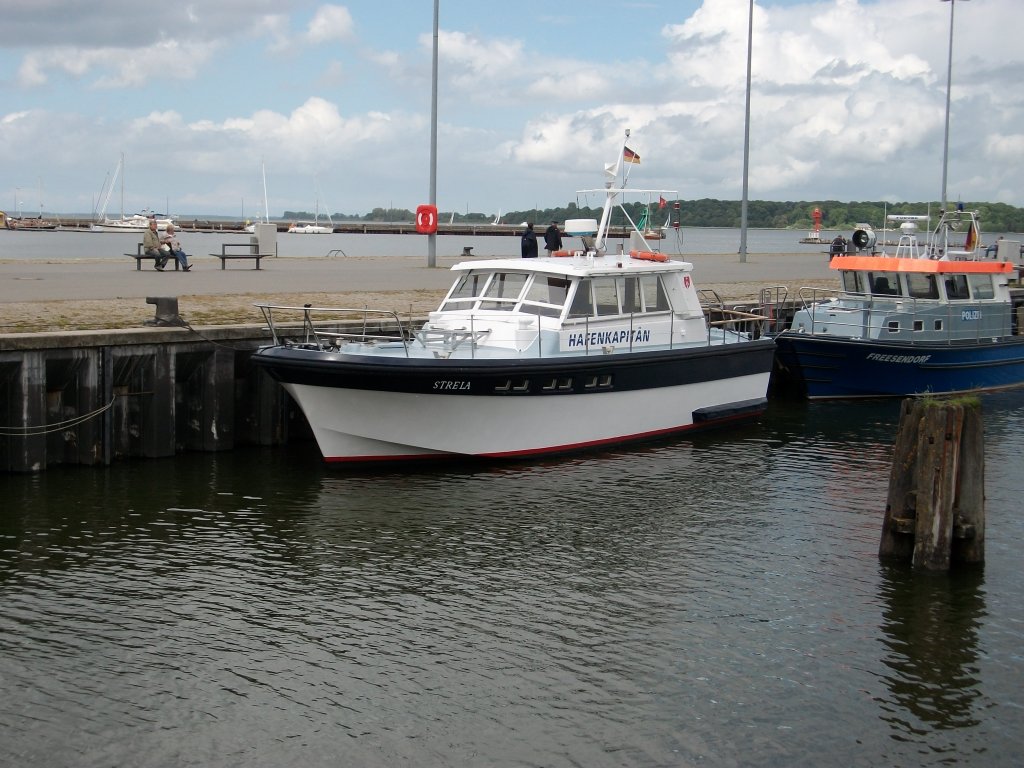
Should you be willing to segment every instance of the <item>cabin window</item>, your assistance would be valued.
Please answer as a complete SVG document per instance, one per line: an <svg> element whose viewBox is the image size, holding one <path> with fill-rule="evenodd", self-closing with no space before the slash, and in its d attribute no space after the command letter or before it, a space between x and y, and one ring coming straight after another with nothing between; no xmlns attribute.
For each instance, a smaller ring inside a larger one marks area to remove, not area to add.
<svg viewBox="0 0 1024 768"><path fill-rule="evenodd" d="M945 277L944 282L946 295L949 300L965 300L969 298L968 286L967 285L966 275L960 274L950 274Z"/></svg>
<svg viewBox="0 0 1024 768"><path fill-rule="evenodd" d="M532 314L538 314L550 317L559 317L566 300L570 284L569 279L553 276L548 276L537 274L533 279L524 297L521 311Z"/></svg>
<svg viewBox="0 0 1024 768"><path fill-rule="evenodd" d="M976 299L990 299L994 298L994 291L991 276L984 274L971 274L967 276L968 282L972 296Z"/></svg>
<svg viewBox="0 0 1024 768"><path fill-rule="evenodd" d="M876 273L868 273L870 277L870 291L873 295L886 296L896 296L900 294L898 273L893 272L880 272Z"/></svg>
<svg viewBox="0 0 1024 768"><path fill-rule="evenodd" d="M506 310L511 311L515 306L526 283L528 277L527 273L518 273L514 272L504 273L494 273L485 291L484 298L480 304L480 309L487 310Z"/></svg>
<svg viewBox="0 0 1024 768"><path fill-rule="evenodd" d="M623 291L622 310L624 314L633 314L643 312L639 282L638 278L633 276L624 278Z"/></svg>
<svg viewBox="0 0 1024 768"><path fill-rule="evenodd" d="M939 299L938 287L935 274L906 273L906 276L909 290L909 294L912 298L923 299Z"/></svg>
<svg viewBox="0 0 1024 768"><path fill-rule="evenodd" d="M887 330L891 333L898 333L900 330L900 325L899 321L895 320L891 320L887 322Z"/></svg>
<svg viewBox="0 0 1024 768"><path fill-rule="evenodd" d="M922 320L913 320L913 328L914 332L922 332L923 330L924 324Z"/></svg>
<svg viewBox="0 0 1024 768"><path fill-rule="evenodd" d="M567 297L570 281L565 278L554 276L548 276L537 274L534 278L524 299L526 301L545 303L559 306L563 306Z"/></svg>
<svg viewBox="0 0 1024 768"><path fill-rule="evenodd" d="M444 310L454 310L471 308L481 293L486 282L487 274L470 272L462 275L451 291L442 308Z"/></svg>
<svg viewBox="0 0 1024 768"><path fill-rule="evenodd" d="M858 289L857 280L857 273L852 271L842 271L841 274L842 287L845 292L852 293L865 292Z"/></svg>
<svg viewBox="0 0 1024 768"><path fill-rule="evenodd" d="M577 285L568 316L571 318L584 318L592 316L593 312L593 305L591 291L591 281L588 279L582 279Z"/></svg>
<svg viewBox="0 0 1024 768"><path fill-rule="evenodd" d="M645 312L662 312L669 311L670 307L667 295L659 275L643 275L639 277L640 288L643 297Z"/></svg>
<svg viewBox="0 0 1024 768"><path fill-rule="evenodd" d="M597 316L611 316L620 314L618 298L615 278L609 277L602 277L593 279L594 298Z"/></svg>

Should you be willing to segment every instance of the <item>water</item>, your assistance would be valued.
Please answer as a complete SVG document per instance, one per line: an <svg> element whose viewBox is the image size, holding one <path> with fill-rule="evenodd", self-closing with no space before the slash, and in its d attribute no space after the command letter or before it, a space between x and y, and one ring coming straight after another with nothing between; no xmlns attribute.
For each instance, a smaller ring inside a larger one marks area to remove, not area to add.
<svg viewBox="0 0 1024 768"><path fill-rule="evenodd" d="M987 557L985 568L932 576L878 563L877 550L899 404L774 404L760 423L702 436L537 463L475 464L396 472L341 471L322 465L312 445L248 450L0 477L0 764L32 766L463 766L886 766L1019 764L1024 718L1024 589L1020 569L1024 391L985 396Z"/></svg>
<svg viewBox="0 0 1024 768"><path fill-rule="evenodd" d="M142 234L98 233L82 231L51 231L33 232L0 230L0 259L123 258L122 253L134 253ZM426 254L426 237L413 235L356 234L305 235L278 233L279 256L321 257L335 249L340 249L348 256L418 256ZM670 254L695 254L738 253L740 229L701 228L683 230L660 242L661 249ZM481 236L439 235L437 239L438 256L459 256L466 245L472 248L474 256L520 256L520 242L517 236ZM827 246L802 244L797 241L807 233L788 230L766 230L748 231L748 253L821 253ZM186 230L180 233L184 249L190 253L220 252L221 242L247 242L250 235L243 233L191 233ZM616 251L622 239L611 239L610 250ZM578 239L572 238L566 243L579 245Z"/></svg>

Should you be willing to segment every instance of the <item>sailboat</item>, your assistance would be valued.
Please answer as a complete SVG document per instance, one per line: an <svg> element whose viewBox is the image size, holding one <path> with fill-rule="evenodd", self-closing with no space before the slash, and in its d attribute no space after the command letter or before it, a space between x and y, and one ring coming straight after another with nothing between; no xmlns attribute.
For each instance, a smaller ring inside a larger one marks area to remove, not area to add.
<svg viewBox="0 0 1024 768"><path fill-rule="evenodd" d="M265 168L265 164L261 161L261 170L263 186L263 194L264 204L263 217L259 223L270 223L269 218L269 209L267 195L267 190ZM248 223L244 228L246 232L255 233L256 230L255 223Z"/></svg>
<svg viewBox="0 0 1024 768"><path fill-rule="evenodd" d="M158 225L158 230L165 230L168 225L173 223L173 219L167 216L161 216L145 209L140 213L125 217L124 210L124 154L122 153L110 184L106 185L104 202L99 215L99 221L93 223L90 228L92 231L107 232L122 232L126 231L141 232L148 228L150 219L156 217ZM119 174L121 178L121 215L119 219L111 219L106 216L106 211L112 191Z"/></svg>
<svg viewBox="0 0 1024 768"><path fill-rule="evenodd" d="M288 228L287 232L297 234L332 234L334 231L334 225L329 213L325 214L330 224L329 226L319 224L319 191L315 199L315 207L314 220L311 222L307 221L303 222L295 222Z"/></svg>

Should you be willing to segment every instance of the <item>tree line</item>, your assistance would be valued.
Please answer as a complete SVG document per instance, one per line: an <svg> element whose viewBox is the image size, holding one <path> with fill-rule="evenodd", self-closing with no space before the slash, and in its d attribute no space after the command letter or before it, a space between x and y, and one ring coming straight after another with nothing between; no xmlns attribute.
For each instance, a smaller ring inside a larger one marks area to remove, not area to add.
<svg viewBox="0 0 1024 768"><path fill-rule="evenodd" d="M866 223L879 229L886 225L887 214L930 214L936 221L941 207L940 202L863 202L853 201L785 202L748 200L747 227L804 230L813 230L815 207L821 212L821 230L852 230L858 224ZM633 221L637 223L646 212L652 226L678 222L681 227L712 227L737 228L741 226L741 201L706 199L667 201L664 207L636 202L623 206ZM989 232L1024 232L1024 209L1002 203L964 202L964 209L978 211L983 230ZM602 209L569 203L565 207L511 211L501 216L501 223L516 225L527 222L538 224L577 218L600 218ZM334 221L394 222L413 222L416 214L408 209L390 208L376 208L364 215L337 213L330 215ZM493 221L494 214L440 211L438 217L440 223L478 224ZM284 211L283 219L312 219L313 215L307 212ZM617 209L613 212L612 225L628 224L621 211Z"/></svg>

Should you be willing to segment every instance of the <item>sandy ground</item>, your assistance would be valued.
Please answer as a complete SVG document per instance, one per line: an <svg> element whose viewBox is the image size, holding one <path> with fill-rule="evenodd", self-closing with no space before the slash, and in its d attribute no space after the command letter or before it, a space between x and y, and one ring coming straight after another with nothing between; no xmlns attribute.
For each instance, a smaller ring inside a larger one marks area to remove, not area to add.
<svg viewBox="0 0 1024 768"><path fill-rule="evenodd" d="M460 259L445 259L432 268L419 259L377 257L338 259L288 257L264 261L265 267L259 271L233 266L221 271L217 260L199 259L190 273L135 271L134 264L116 260L85 260L70 262L0 261L0 334L138 328L154 318L156 307L146 297L176 296L181 318L194 327L261 323L262 317L255 303L382 308L418 318L436 307L453 278L447 268ZM829 288L837 284L823 256L803 254L753 254L742 264L736 256L696 255L682 257L693 263L698 288L716 293L725 302L755 302L762 288L783 285L792 298L802 286Z"/></svg>

